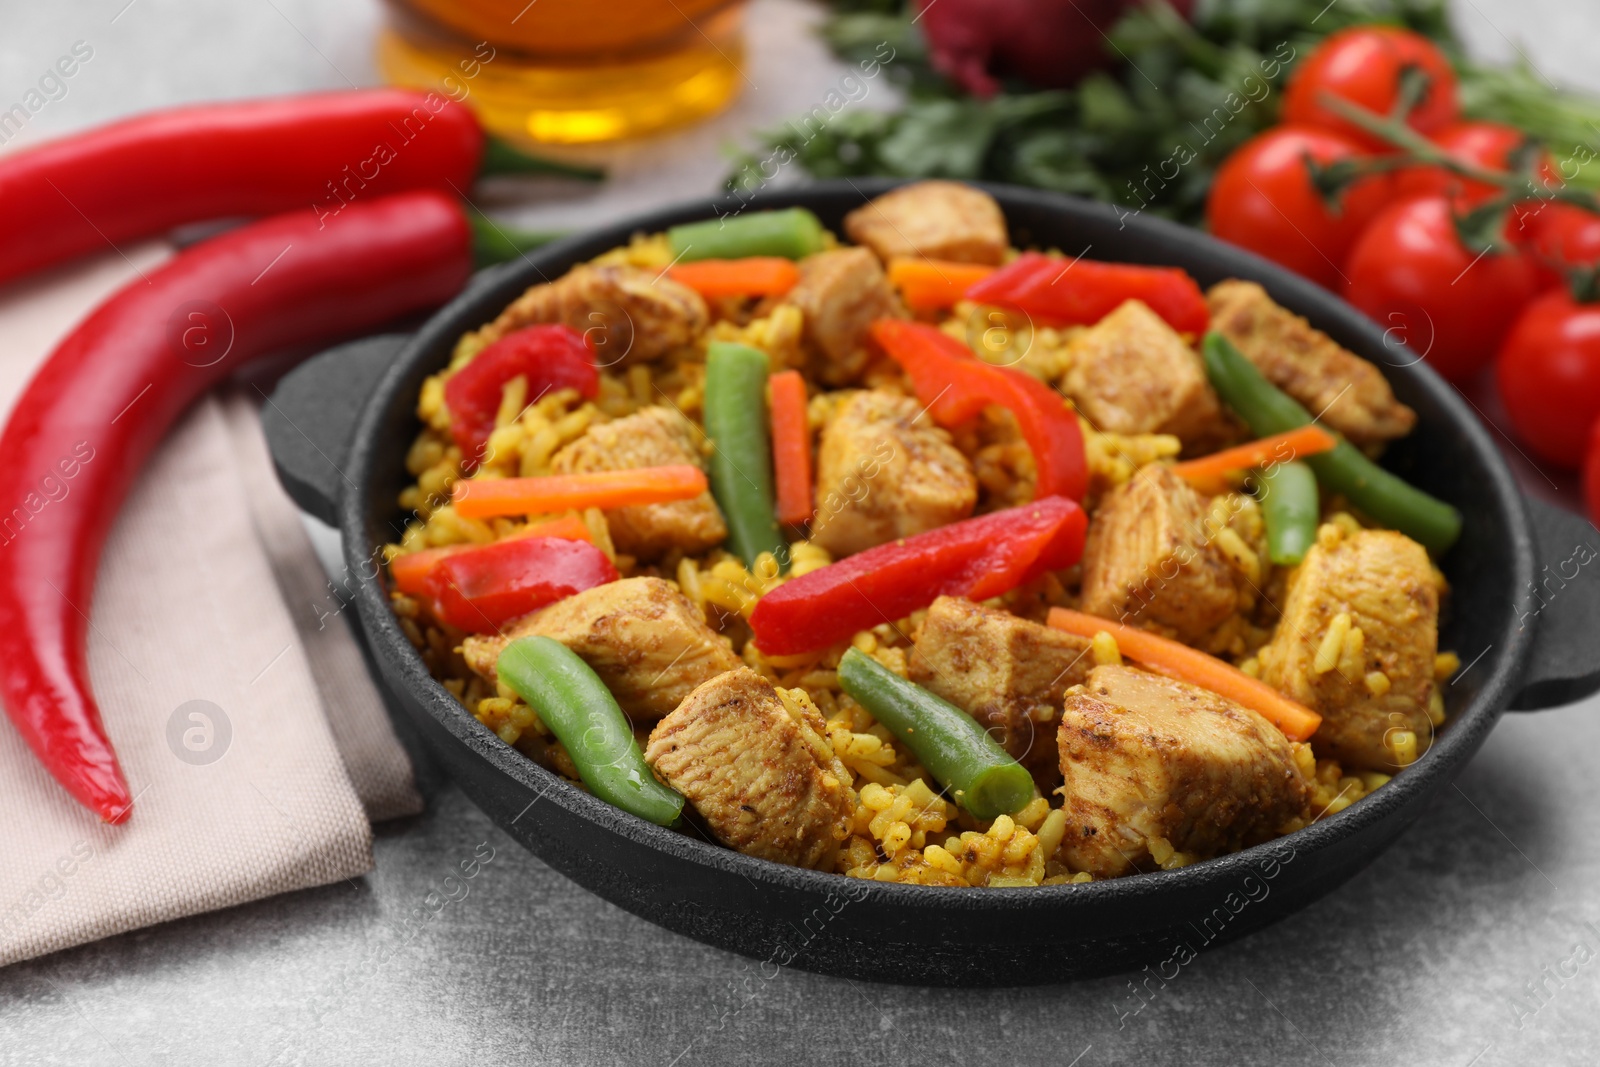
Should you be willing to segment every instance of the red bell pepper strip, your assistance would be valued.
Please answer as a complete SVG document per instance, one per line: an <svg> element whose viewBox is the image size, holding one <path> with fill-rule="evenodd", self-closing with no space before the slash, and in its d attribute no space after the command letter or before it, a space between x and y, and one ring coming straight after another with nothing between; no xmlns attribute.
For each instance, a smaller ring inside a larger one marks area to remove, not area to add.
<svg viewBox="0 0 1600 1067"><path fill-rule="evenodd" d="M1075 502L1056 495L874 547L788 581L759 599L749 619L758 648L768 655L790 655L830 646L864 629L900 619L946 595L982 600L1004 593L1049 571L1066 568L1079 561L1086 531L1086 515Z"/></svg>
<svg viewBox="0 0 1600 1067"><path fill-rule="evenodd" d="M485 137L470 108L439 94L397 89L370 89L189 106L152 112L5 156L0 168L0 282L90 251L97 251L190 222L301 210L326 226L352 205L389 193L425 188L461 193L471 186L484 154Z"/></svg>
<svg viewBox="0 0 1600 1067"><path fill-rule="evenodd" d="M493 543L447 556L432 568L426 581L436 618L465 632L494 632L503 623L578 592L619 579L619 572L602 551L586 541L549 537L531 537Z"/></svg>
<svg viewBox="0 0 1600 1067"><path fill-rule="evenodd" d="M1053 389L1024 372L983 363L967 346L929 325L887 319L874 322L870 328L874 338L907 373L917 394L936 422L945 426L958 426L976 416L985 406L998 405L1012 412L1033 455L1036 471L1036 498L1058 495L1080 500L1087 488L1087 471L1081 430L1077 418Z"/></svg>
<svg viewBox="0 0 1600 1067"><path fill-rule="evenodd" d="M1087 325L1095 323L1129 299L1139 299L1177 331L1201 336L1209 325L1209 311L1197 282L1182 269L1064 258L1028 252L967 289L967 299L984 304L1023 311L1044 325Z"/></svg>
<svg viewBox="0 0 1600 1067"><path fill-rule="evenodd" d="M447 379L444 392L446 406L451 416L451 433L463 456L463 469L470 473L483 458L483 451L495 426L504 385L519 375L527 378L529 403L554 389L571 388L590 400L599 394L599 376L592 353L583 335L565 324L534 325L508 334L491 343Z"/></svg>
<svg viewBox="0 0 1600 1067"><path fill-rule="evenodd" d="M443 302L461 289L471 270L470 231L459 202L438 192L415 192L352 204L324 226L306 209L248 225L183 251L124 287L96 309L57 346L19 397L0 440L0 518L0 696L15 727L54 777L78 800L113 824L127 819L132 802L87 682L85 639L100 549L122 502L149 453L188 404L255 356L369 331ZM71 493L60 499L40 500L39 478L70 479Z"/></svg>
<svg viewBox="0 0 1600 1067"><path fill-rule="evenodd" d="M389 564L390 577L395 590L412 596L423 597L431 595L426 583L427 577L438 563L446 557L475 549L480 546L472 544L458 544L419 550L396 556ZM535 537L548 537L592 541L592 536L586 523L574 514L534 524L518 534L516 538Z"/></svg>

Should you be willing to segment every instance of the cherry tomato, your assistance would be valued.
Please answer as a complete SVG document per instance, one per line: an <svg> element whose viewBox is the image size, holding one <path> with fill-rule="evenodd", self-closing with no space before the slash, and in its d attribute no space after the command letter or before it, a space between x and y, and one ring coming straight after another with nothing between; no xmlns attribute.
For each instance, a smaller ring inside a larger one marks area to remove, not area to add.
<svg viewBox="0 0 1600 1067"><path fill-rule="evenodd" d="M1435 134L1431 140L1447 153L1465 162L1487 169L1502 171L1510 169L1512 157L1527 139L1527 135L1513 127L1493 122L1466 121L1452 124ZM1485 202L1501 192L1496 186L1463 178L1437 166L1419 166L1404 169L1395 176L1395 196L1402 197L1429 195L1454 195L1459 208L1469 208ZM1541 178L1552 188L1561 184L1548 153L1541 153Z"/></svg>
<svg viewBox="0 0 1600 1067"><path fill-rule="evenodd" d="M1355 143L1338 134L1315 128L1283 126L1261 133L1237 149L1218 170L1207 199L1207 222L1215 235L1275 261L1329 288L1341 283L1340 267L1356 236L1390 197L1391 179L1387 174L1363 179L1345 190L1338 213L1331 212L1319 192L1312 185L1306 165L1307 157L1321 164L1365 155Z"/></svg>
<svg viewBox="0 0 1600 1067"><path fill-rule="evenodd" d="M1585 266L1600 263L1600 216L1571 204L1551 202L1540 205L1530 205L1518 220L1523 228L1524 242L1543 263Z"/></svg>
<svg viewBox="0 0 1600 1067"><path fill-rule="evenodd" d="M1519 436L1537 456L1564 467L1575 468L1582 463L1600 408L1600 304L1577 304L1566 291L1559 289L1538 296L1523 310L1502 344L1495 368L1499 390L1512 424Z"/></svg>
<svg viewBox="0 0 1600 1067"><path fill-rule="evenodd" d="M1296 69L1285 92L1281 116L1283 123L1313 125L1342 133L1373 151L1391 151L1393 147L1335 113L1321 100L1324 94L1336 96L1383 116L1392 112L1399 98L1401 73L1407 67L1419 68L1431 81L1426 92L1407 118L1408 126L1430 136L1455 121L1459 113L1455 74L1448 60L1432 42L1414 32L1394 27L1361 25L1328 36Z"/></svg>
<svg viewBox="0 0 1600 1067"><path fill-rule="evenodd" d="M1538 277L1532 262L1520 251L1481 254L1464 246L1457 234L1450 202L1438 196L1413 199L1392 205L1374 219L1355 244L1346 263L1346 298L1451 381L1464 382L1491 360L1519 312L1538 290Z"/></svg>
<svg viewBox="0 0 1600 1067"><path fill-rule="evenodd" d="M1600 422L1597 422L1590 437L1583 475L1585 494L1591 523L1600 528Z"/></svg>

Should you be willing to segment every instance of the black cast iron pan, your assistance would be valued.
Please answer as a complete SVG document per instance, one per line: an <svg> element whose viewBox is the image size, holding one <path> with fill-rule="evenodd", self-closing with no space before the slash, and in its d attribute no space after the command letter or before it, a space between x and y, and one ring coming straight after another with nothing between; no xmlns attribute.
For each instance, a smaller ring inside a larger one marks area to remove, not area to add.
<svg viewBox="0 0 1600 1067"><path fill-rule="evenodd" d="M1056 247L1095 258L1180 266L1206 286L1229 276L1257 280L1279 301L1383 369L1400 398L1419 412L1419 429L1388 452L1386 465L1464 512L1466 531L1441 564L1454 586L1440 647L1458 651L1467 667L1447 688L1448 722L1427 755L1389 784L1336 816L1269 844L1187 868L1084 885L978 890L869 883L753 859L652 825L611 807L527 760L481 725L429 675L391 615L376 550L404 530L396 495L408 481L402 462L419 426L412 412L421 380L445 364L458 335L491 319L528 286L646 232L736 207L702 202L642 216L549 246L521 261L487 271L413 335L372 338L327 352L283 379L266 411L267 432L281 479L303 508L339 529L360 624L385 688L468 795L516 839L573 880L631 912L690 937L769 962L854 978L948 985L1041 983L1144 966L1244 935L1337 888L1392 842L1470 759L1503 711L1572 702L1600 687L1600 568L1590 567L1600 536L1578 517L1523 497L1482 425L1451 388L1351 307L1302 278L1191 229L1059 195L993 186L1018 246ZM752 208L806 206L837 232L843 215L893 182L829 182L758 196Z"/></svg>

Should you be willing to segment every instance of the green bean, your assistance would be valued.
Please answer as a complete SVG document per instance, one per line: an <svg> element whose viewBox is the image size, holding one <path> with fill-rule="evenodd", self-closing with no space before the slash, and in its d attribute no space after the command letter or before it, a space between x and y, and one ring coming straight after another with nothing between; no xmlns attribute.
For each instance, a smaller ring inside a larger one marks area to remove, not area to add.
<svg viewBox="0 0 1600 1067"><path fill-rule="evenodd" d="M709 466L712 491L727 521L730 548L752 569L761 552L772 552L782 566L787 564L788 550L775 516L772 454L766 392L769 369L767 355L749 346L715 341L708 350L704 402L704 428L714 447Z"/></svg>
<svg viewBox="0 0 1600 1067"><path fill-rule="evenodd" d="M776 256L798 259L823 249L824 230L816 216L802 207L782 210L760 211L671 227L667 232L669 244L676 261L711 259L735 259L756 256Z"/></svg>
<svg viewBox="0 0 1600 1067"><path fill-rule="evenodd" d="M1262 494L1262 508L1266 529L1269 559L1276 565L1290 566L1300 563L1315 540L1320 518L1320 503L1317 481L1311 468L1303 461L1281 461L1261 470L1258 475Z"/></svg>
<svg viewBox="0 0 1600 1067"><path fill-rule="evenodd" d="M565 747L584 784L599 798L653 823L669 827L679 820L685 800L681 795L658 781L645 761L631 727L612 694L591 668L565 645L545 636L528 636L509 643L496 663L497 676L521 697Z"/></svg>
<svg viewBox="0 0 1600 1067"><path fill-rule="evenodd" d="M951 791L957 803L979 819L992 819L1002 814L1014 814L1031 801L1035 785L1029 772L1003 750L976 720L956 706L896 674L856 648L849 649L841 659L837 671L839 685L903 743L941 784Z"/></svg>
<svg viewBox="0 0 1600 1067"><path fill-rule="evenodd" d="M1322 487L1345 496L1351 505L1381 525L1402 532L1436 553L1446 551L1460 535L1461 517L1457 509L1415 488L1374 463L1342 438L1334 449L1305 459ZM1224 336L1214 331L1206 334L1201 347L1208 378L1225 403L1260 437L1285 432L1315 421L1305 408L1275 386Z"/></svg>

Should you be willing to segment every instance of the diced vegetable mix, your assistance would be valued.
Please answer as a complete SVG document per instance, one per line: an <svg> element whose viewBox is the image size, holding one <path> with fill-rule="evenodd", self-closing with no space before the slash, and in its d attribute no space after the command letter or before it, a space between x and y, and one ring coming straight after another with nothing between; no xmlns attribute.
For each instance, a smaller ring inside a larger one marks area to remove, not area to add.
<svg viewBox="0 0 1600 1067"><path fill-rule="evenodd" d="M1295 700L1282 691L1299 634L1284 634L1261 587L1364 529L1346 513L1324 518L1324 490L1443 553L1460 527L1455 511L1388 474L1314 419L1221 330L1256 344L1252 316L1287 314L1241 282L1212 333L1207 299L1182 271L1024 253L1006 266L904 257L901 228L870 225L871 205L844 224L889 266L877 271L856 252L793 263L829 243L808 213L761 212L635 241L516 303L521 317L423 389L424 435L408 460L426 508L389 561L397 609L432 666L501 738L635 815L672 826L687 807L730 848L861 877L952 885L1034 885L1192 862L1257 831L1228 822L1104 854L1073 837L1088 832L1053 797L1088 789L1103 760L1261 760L1273 789L1230 800L1236 771L1211 766L1203 802L1290 827L1338 810L1384 775L1353 779L1307 745L1325 715L1351 715L1323 689ZM1317 636L1308 676L1353 680L1374 708L1404 692L1435 726L1443 719L1431 658L1425 678L1405 665L1434 654L1436 618L1400 627L1338 611L1342 631ZM898 190L890 209L940 251L1000 261L1004 235L978 195L948 185ZM1116 354L1153 344L1210 426L1181 440L1134 422L1115 435L1091 427L1078 406L1137 420L1143 395L1168 385ZM652 344L639 364L596 368L576 331L591 301L627 300ZM1022 362L1003 367L977 357L959 318L977 297L1003 322L1027 321ZM1418 544L1361 543L1419 589L1400 598L1412 606L1437 596L1435 573ZM1411 412L1369 382L1357 400L1402 428ZM1074 346L1091 335L1111 377L1073 376ZM1120 725L1095 752L1066 743L1110 712ZM1415 759L1427 748L1420 717L1382 759ZM1109 739L1121 729L1182 740L1120 752ZM1340 374L1360 361L1315 339L1301 343ZM1107 793L1108 834L1142 833ZM1074 610L1109 587L1131 592L1124 606ZM1179 770L1123 766L1113 776L1162 780ZM955 818L977 828L939 844L928 836ZM1398 633L1420 645L1409 661L1383 649ZM1149 684L1149 671L1177 679L1196 689ZM1211 612L1201 626L1177 617L1191 608ZM526 327L528 313L568 317ZM1301 367L1300 396L1320 381ZM720 241L706 259L681 254ZM1168 467L1181 446L1199 454Z"/></svg>

